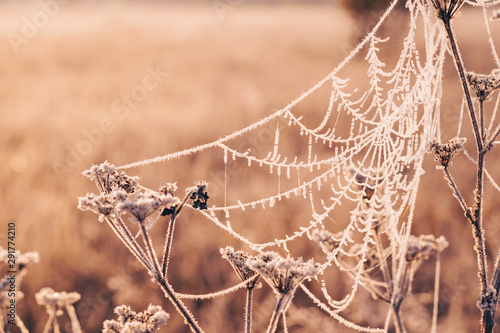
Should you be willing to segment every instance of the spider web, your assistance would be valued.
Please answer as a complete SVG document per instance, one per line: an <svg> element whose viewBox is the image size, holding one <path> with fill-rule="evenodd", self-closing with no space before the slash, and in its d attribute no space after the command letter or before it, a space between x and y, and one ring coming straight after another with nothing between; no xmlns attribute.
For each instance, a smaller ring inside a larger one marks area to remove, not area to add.
<svg viewBox="0 0 500 333"><path fill-rule="evenodd" d="M293 243L301 239L310 239L314 230L343 231L339 239L339 245L332 253L321 259L323 271L332 266L347 270L338 260L339 256L360 259L348 271L353 278L350 291L338 301L329 296L327 281L322 281L321 296L315 295L307 287L301 286L318 306L347 326L361 331L372 332L385 331L381 328L361 327L340 315L349 306L362 283L361 272L369 250L374 244L373 235L370 231L383 215L385 223L384 231L395 253L387 254L404 261L404 250L410 231L420 177L423 173L422 164L429 141L439 135L439 110L442 91L442 70L447 49L445 36L435 17L434 10L428 1L408 0L407 5L408 26L399 50L399 59L389 64L383 61L384 49L391 47L391 38L383 36L380 27L394 12L394 0L375 27L341 64L315 85L285 107L250 125L215 141L177 152L121 166L120 169L128 169L159 162L167 163L205 153L218 160L225 170L207 181L213 181L222 188L218 196L211 195L212 206L201 212L204 217L253 250L260 252L274 247L293 255ZM255 210L286 208L298 204L308 207L308 218L294 223L290 233L279 235L270 233L265 241L255 241L255 233L248 235L248 230L238 222L241 216L252 216ZM375 194L367 207L361 199L368 189ZM360 248L354 255L350 249L354 243L361 244ZM396 276L401 275L395 263ZM259 181L265 183L255 190Z"/></svg>

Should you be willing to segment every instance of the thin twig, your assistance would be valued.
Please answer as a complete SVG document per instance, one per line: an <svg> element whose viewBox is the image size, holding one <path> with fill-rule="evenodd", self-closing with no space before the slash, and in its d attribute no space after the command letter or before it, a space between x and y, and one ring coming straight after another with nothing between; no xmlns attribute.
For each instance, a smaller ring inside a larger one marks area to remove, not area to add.
<svg viewBox="0 0 500 333"><path fill-rule="evenodd" d="M175 226L176 219L180 213L184 205L191 195L192 195L193 191L188 191L183 201L174 211L171 215L167 230L165 237L165 244L163 253L162 266L162 277L166 277L169 261L169 257L171 252L171 248L173 239L173 234Z"/></svg>
<svg viewBox="0 0 500 333"><path fill-rule="evenodd" d="M164 292L168 299L169 299L176 309L182 316L192 331L198 333L203 332L199 325L196 321L191 313L190 313L182 302L182 301L177 298L175 293L173 289L170 285L166 280L166 279L160 276L157 276L157 282L160 286Z"/></svg>
<svg viewBox="0 0 500 333"><path fill-rule="evenodd" d="M479 151L483 151L483 144L478 126L471 96L466 78L463 64L451 25L451 18L441 20L444 24L451 46L455 62L462 86L466 99L470 117L476 141L476 145Z"/></svg>
<svg viewBox="0 0 500 333"><path fill-rule="evenodd" d="M252 307L253 289L255 288L247 288L247 294L245 312L245 333L250 333L251 331L252 317Z"/></svg>

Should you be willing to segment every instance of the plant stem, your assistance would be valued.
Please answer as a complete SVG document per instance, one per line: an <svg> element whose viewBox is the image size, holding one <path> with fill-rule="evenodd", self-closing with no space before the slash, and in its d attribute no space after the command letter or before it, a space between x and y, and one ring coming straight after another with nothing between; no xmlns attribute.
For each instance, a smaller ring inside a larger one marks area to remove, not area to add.
<svg viewBox="0 0 500 333"><path fill-rule="evenodd" d="M169 258L171 250L174 229L175 227L175 222L177 217L180 213L184 205L188 199L193 193L193 191L189 191L186 195L179 207L171 214L170 222L168 226L165 238L165 243L163 256L162 263L162 277L166 277L169 262Z"/></svg>
<svg viewBox="0 0 500 333"><path fill-rule="evenodd" d="M172 244L173 234L175 226L176 216L178 216L174 213L170 216L170 220L166 234L164 252L162 262L162 276L166 277L166 273L168 268L169 261L169 257Z"/></svg>
<svg viewBox="0 0 500 333"><path fill-rule="evenodd" d="M245 315L245 333L249 333L251 332L252 314L252 303L253 291L253 287L251 288L247 288L246 310Z"/></svg>
<svg viewBox="0 0 500 333"><path fill-rule="evenodd" d="M484 178L484 161L485 155L489 148L489 145L485 147L484 136L483 138L484 126L482 103L480 114L481 128L478 126L470 92L468 86L461 57L454 36L451 26L451 18L442 19L450 42L455 62L460 78L467 102L470 117L475 138L478 155L477 172L475 195L475 202L472 220L473 234L475 240L475 244L474 248L476 252L479 271L479 275L481 287L481 295L486 295L488 290L486 253L484 231L482 224L482 209ZM489 333L493 332L494 322L493 314L491 310L482 310L481 327L481 331L485 333Z"/></svg>
<svg viewBox="0 0 500 333"><path fill-rule="evenodd" d="M183 303L177 298L173 289L163 276L156 276L157 282L160 285L167 297L169 299L176 309L182 316L192 331L198 333L203 332L199 325L196 321L191 313L187 309Z"/></svg>
<svg viewBox="0 0 500 333"><path fill-rule="evenodd" d="M389 295L392 295L393 287L390 275L388 269L386 259L383 252L382 239L381 241L380 235L378 231L378 226L374 228L375 240L378 255L380 259L381 269L385 283L387 284L387 290Z"/></svg>
<svg viewBox="0 0 500 333"><path fill-rule="evenodd" d="M145 221L140 221L139 223L144 242L149 256L152 264L155 271L159 273L160 271L157 255L156 254L153 247L152 242L146 229L145 225Z"/></svg>
<svg viewBox="0 0 500 333"><path fill-rule="evenodd" d="M444 168L443 169L444 173L450 187L453 189L454 193L454 197L457 199L461 206L465 214L465 215L470 222L473 223L473 217L470 212L458 188L447 167L446 167Z"/></svg>
<svg viewBox="0 0 500 333"><path fill-rule="evenodd" d="M78 320L76 312L73 306L69 304L67 304L66 307L67 313L68 311L68 317L69 315L71 321L72 333L82 333L81 327Z"/></svg>
<svg viewBox="0 0 500 333"><path fill-rule="evenodd" d="M293 292L289 292L284 294L279 294L277 303L271 319L270 323L266 332L269 333L273 333L276 331L279 319L281 315L286 309L289 303L293 296Z"/></svg>
<svg viewBox="0 0 500 333"><path fill-rule="evenodd" d="M469 90L467 81L465 75L464 67L462 61L454 35L451 25L451 19L443 19L444 26L451 44L453 55L464 93L466 98L467 104L476 142L476 144L478 151L483 151L483 143L477 122L472 101L472 98Z"/></svg>

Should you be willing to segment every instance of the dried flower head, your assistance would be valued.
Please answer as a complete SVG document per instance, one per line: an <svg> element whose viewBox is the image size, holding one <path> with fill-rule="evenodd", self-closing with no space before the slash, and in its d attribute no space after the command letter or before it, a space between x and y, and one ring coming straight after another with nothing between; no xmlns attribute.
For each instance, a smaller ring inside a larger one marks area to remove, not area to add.
<svg viewBox="0 0 500 333"><path fill-rule="evenodd" d="M207 202L209 198L208 193L207 195L206 188L208 187L208 183L204 182L198 182L195 186L188 188L187 191L192 193L189 199L194 201L193 202L193 208L202 210L206 210L207 208Z"/></svg>
<svg viewBox="0 0 500 333"><path fill-rule="evenodd" d="M35 294L36 301L40 305L46 306L46 308L58 309L74 303L78 301L81 297L79 293L75 292L56 292L51 288L42 288L39 292Z"/></svg>
<svg viewBox="0 0 500 333"><path fill-rule="evenodd" d="M486 291L481 293L480 298L480 299L476 304L478 307L482 312L487 311L495 311L497 307L497 302L498 298L497 295L497 291L491 286L486 287Z"/></svg>
<svg viewBox="0 0 500 333"><path fill-rule="evenodd" d="M247 283L247 288L250 289L254 287L258 279L258 274L248 266L247 261L250 256L243 251L235 251L233 247L229 246L223 249L220 249L220 254L221 252L223 258L229 261L234 270L242 281L248 280L252 277L256 276L256 278Z"/></svg>
<svg viewBox="0 0 500 333"><path fill-rule="evenodd" d="M174 193L177 189L176 183L168 183L159 188L159 193L163 194L167 196L172 196L172 198ZM177 205L172 205L171 207L165 208L163 210L161 216L166 216L174 214L177 208Z"/></svg>
<svg viewBox="0 0 500 333"><path fill-rule="evenodd" d="M27 267L39 262L39 252L27 252L22 254L17 249L13 254L15 258L15 262L16 268L10 267L9 271L10 270L15 270L19 271ZM9 259L12 259L12 252L9 253L7 250L0 246L0 264L9 264Z"/></svg>
<svg viewBox="0 0 500 333"><path fill-rule="evenodd" d="M130 177L124 171L118 172L114 165L107 162L98 165L94 165L89 169L83 172L82 174L92 180L95 181L98 188L101 193L109 193L117 189L121 189L128 193L133 193L137 191L138 185L138 177Z"/></svg>
<svg viewBox="0 0 500 333"><path fill-rule="evenodd" d="M340 242L344 235L344 231L340 231L334 234L324 229L314 229L311 235L311 240L319 242L322 248L323 252L327 254L331 252L340 246Z"/></svg>
<svg viewBox="0 0 500 333"><path fill-rule="evenodd" d="M449 21L455 17L463 4L464 4L465 0L430 0L436 9L438 18L444 21Z"/></svg>
<svg viewBox="0 0 500 333"><path fill-rule="evenodd" d="M434 153L436 161L440 163L440 167L439 165L438 168L446 168L451 165L451 159L463 149L465 144L466 140L465 138L453 138L449 143L445 144L441 144L435 140L430 143L429 147L430 151Z"/></svg>
<svg viewBox="0 0 500 333"><path fill-rule="evenodd" d="M477 74L473 72L467 72L466 77L469 83L469 85L479 100L484 101L492 92L500 87L500 69L495 69L489 74L485 75Z"/></svg>
<svg viewBox="0 0 500 333"><path fill-rule="evenodd" d="M109 193L103 193L96 195L92 193L88 193L85 197L79 197L78 209L85 211L85 210L89 210L99 215L99 221L103 221L105 217L112 215L116 212L116 208L118 204L124 201L128 198L128 193L121 189L117 189Z"/></svg>
<svg viewBox="0 0 500 333"><path fill-rule="evenodd" d="M106 320L103 324L103 333L155 333L161 326L166 324L170 316L159 306L149 305L148 309L140 313L133 312L128 306L122 305L115 308L114 312L118 315L118 320Z"/></svg>
<svg viewBox="0 0 500 333"><path fill-rule="evenodd" d="M319 264L315 263L311 260L305 262L300 258L282 258L277 252L266 252L258 256L249 258L247 261L248 266L253 270L260 274L264 279L273 289L278 294L283 294L294 293L296 289L304 280L316 277L320 272Z"/></svg>
<svg viewBox="0 0 500 333"><path fill-rule="evenodd" d="M128 212L138 220L136 221L142 222L150 215L162 209L167 208L171 208L176 205L180 203L179 199L170 195L159 194L155 192L148 192L144 193L139 193L135 194L131 200L125 200L119 203L115 208L120 212Z"/></svg>
<svg viewBox="0 0 500 333"><path fill-rule="evenodd" d="M430 256L434 256L443 251L449 245L446 239L442 236L436 239L434 235L421 235L418 237L411 235L410 236L407 243L406 261L410 262L414 261L421 262L427 260Z"/></svg>

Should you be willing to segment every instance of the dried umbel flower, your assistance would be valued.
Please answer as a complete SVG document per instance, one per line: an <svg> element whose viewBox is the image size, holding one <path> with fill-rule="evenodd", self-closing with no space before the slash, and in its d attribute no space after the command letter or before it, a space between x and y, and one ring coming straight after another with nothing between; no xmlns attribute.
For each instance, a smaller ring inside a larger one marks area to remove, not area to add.
<svg viewBox="0 0 500 333"><path fill-rule="evenodd" d="M221 252L223 258L229 261L234 270L243 282L255 276L257 277L247 283L247 288L251 289L254 287L258 279L258 274L248 266L247 261L250 256L243 251L235 251L233 247L229 246L223 249L220 249L220 254Z"/></svg>
<svg viewBox="0 0 500 333"><path fill-rule="evenodd" d="M340 242L344 234L343 230L334 234L324 229L314 229L311 235L311 240L319 242L322 248L323 252L327 254L332 252L340 246Z"/></svg>
<svg viewBox="0 0 500 333"><path fill-rule="evenodd" d="M173 197L174 192L178 189L176 183L167 183L167 184L159 188L159 193L164 194L164 195ZM163 210L161 216L166 216L174 214L177 209L177 205L172 205L171 207L165 208Z"/></svg>
<svg viewBox="0 0 500 333"><path fill-rule="evenodd" d="M277 293L282 294L293 293L296 289L304 280L316 277L320 272L319 264L315 263L311 260L305 262L300 258L282 258L277 252L266 252L261 255L249 258L247 261L248 266L253 270L260 274L264 279L273 289Z"/></svg>
<svg viewBox="0 0 500 333"><path fill-rule="evenodd" d="M166 324L170 316L159 306L150 305L146 311L139 313L134 312L128 306L122 305L115 308L114 312L118 315L118 320L106 320L103 324L103 333L155 333L161 326Z"/></svg>
<svg viewBox="0 0 500 333"><path fill-rule="evenodd" d="M466 77L469 83L469 85L480 101L484 101L492 92L500 87L500 69L494 69L491 73L486 75L478 74L471 72L466 72Z"/></svg>
<svg viewBox="0 0 500 333"><path fill-rule="evenodd" d="M449 245L446 239L442 236L436 239L434 235L421 235L417 237L413 235L410 235L407 244L406 260L409 262L416 261L423 261L427 260L430 256L434 256L443 251Z"/></svg>
<svg viewBox="0 0 500 333"><path fill-rule="evenodd" d="M465 0L431 0L431 2L434 6L437 12L438 18L444 21L449 21L454 18L457 14L462 5L464 4Z"/></svg>
<svg viewBox="0 0 500 333"><path fill-rule="evenodd" d="M433 141L429 144L429 148L431 152L433 152L435 156L435 160L441 164L437 168L446 168L451 165L451 159L463 149L465 144L466 140L465 138L454 138L449 142L445 144L441 144L437 141Z"/></svg>
<svg viewBox="0 0 500 333"><path fill-rule="evenodd" d="M16 270L20 271L27 267L39 262L39 256L38 252L27 252L22 254L18 250L14 252L16 267L18 268L9 270ZM11 259L12 251L10 254L7 250L0 246L0 264L9 264L9 259Z"/></svg>
<svg viewBox="0 0 500 333"><path fill-rule="evenodd" d="M115 213L116 208L118 204L128 199L128 193L121 189L112 191L108 194L104 193L97 195L92 193L88 193L85 197L79 197L78 209L85 211L85 210L89 210L99 215L99 221L103 221L105 217L109 216Z"/></svg>
<svg viewBox="0 0 500 333"><path fill-rule="evenodd" d="M147 192L145 193L139 193L135 194L131 200L125 200L119 203L116 207L117 211L122 212L128 212L133 216L140 222L144 221L148 216L160 210L160 208L171 208L176 205L180 204L179 198L169 195L159 194L155 192Z"/></svg>
<svg viewBox="0 0 500 333"><path fill-rule="evenodd" d="M498 298L497 297L497 293L495 289L491 286L486 287L486 291L481 293L480 298L480 299L476 304L481 311L496 311Z"/></svg>
<svg viewBox="0 0 500 333"><path fill-rule="evenodd" d="M39 292L34 295L38 304L48 307L57 308L61 308L74 303L78 301L81 297L79 293L75 292L56 292L51 288L42 288Z"/></svg>
<svg viewBox="0 0 500 333"><path fill-rule="evenodd" d="M101 193L109 193L117 189L121 189L128 193L133 193L137 191L138 185L138 177L130 177L124 171L118 172L114 165L107 162L98 165L94 165L89 169L83 172L82 174L92 180L95 181L98 188Z"/></svg>

